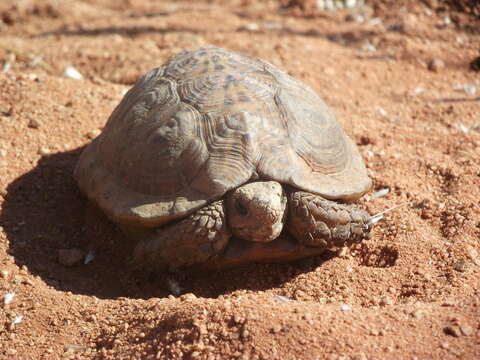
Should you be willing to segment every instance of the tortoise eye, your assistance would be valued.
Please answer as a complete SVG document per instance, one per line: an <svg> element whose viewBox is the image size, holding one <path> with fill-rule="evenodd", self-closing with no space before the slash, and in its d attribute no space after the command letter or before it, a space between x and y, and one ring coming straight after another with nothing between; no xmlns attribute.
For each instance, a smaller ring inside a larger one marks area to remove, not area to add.
<svg viewBox="0 0 480 360"><path fill-rule="evenodd" d="M166 126L170 128L174 128L176 125L176 121L173 119L171 119L166 122Z"/></svg>

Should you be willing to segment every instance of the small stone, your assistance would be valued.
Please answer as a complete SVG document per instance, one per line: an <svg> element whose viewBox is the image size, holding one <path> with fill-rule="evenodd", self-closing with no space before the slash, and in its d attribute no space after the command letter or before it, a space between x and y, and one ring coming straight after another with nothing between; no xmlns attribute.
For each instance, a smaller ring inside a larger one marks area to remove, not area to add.
<svg viewBox="0 0 480 360"><path fill-rule="evenodd" d="M199 358L201 356L201 352L197 351L195 351L190 354L190 358L195 359Z"/></svg>
<svg viewBox="0 0 480 360"><path fill-rule="evenodd" d="M421 309L417 309L411 312L412 317L414 317L416 319L422 319L424 317L425 313L425 311Z"/></svg>
<svg viewBox="0 0 480 360"><path fill-rule="evenodd" d="M459 327L455 326L446 326L443 330L445 334L456 337L460 337L462 335L460 331Z"/></svg>
<svg viewBox="0 0 480 360"><path fill-rule="evenodd" d="M455 263L454 266L453 266L456 271L461 272L465 272L467 269L467 263L463 261L462 261Z"/></svg>
<svg viewBox="0 0 480 360"><path fill-rule="evenodd" d="M38 149L37 153L42 156L45 156L50 154L51 152L52 151L48 148L46 147L42 147Z"/></svg>
<svg viewBox="0 0 480 360"><path fill-rule="evenodd" d="M469 336L473 334L473 328L466 326L461 326L460 328L460 332L465 336Z"/></svg>
<svg viewBox="0 0 480 360"><path fill-rule="evenodd" d="M394 302L392 298L391 300L391 298L387 296L383 296L380 300L379 304L382 306L388 305L392 305Z"/></svg>
<svg viewBox="0 0 480 360"><path fill-rule="evenodd" d="M36 119L30 119L28 125L28 127L35 129L38 129L42 125L40 121Z"/></svg>
<svg viewBox="0 0 480 360"><path fill-rule="evenodd" d="M378 198L384 197L386 195L390 192L390 189L388 188L383 188L373 193L372 197L373 199Z"/></svg>
<svg viewBox="0 0 480 360"><path fill-rule="evenodd" d="M82 80L83 78L83 77L79 71L75 68L72 66L67 66L64 71L64 76L75 80Z"/></svg>
<svg viewBox="0 0 480 360"><path fill-rule="evenodd" d="M447 343L443 343L440 345L442 349L448 349L449 348L449 344Z"/></svg>
<svg viewBox="0 0 480 360"><path fill-rule="evenodd" d="M5 305L6 305L10 304L13 300L16 294L12 292L10 293L6 293L4 296L3 301Z"/></svg>
<svg viewBox="0 0 480 360"><path fill-rule="evenodd" d="M271 328L271 332L274 333L279 333L282 329L280 325L277 324L275 325Z"/></svg>
<svg viewBox="0 0 480 360"><path fill-rule="evenodd" d="M99 129L95 129L91 131L86 134L87 138L92 139L96 138L99 134L100 136L101 130Z"/></svg>
<svg viewBox="0 0 480 360"><path fill-rule="evenodd" d="M76 248L71 248L73 249L60 249L58 252L58 260L60 264L67 266L73 266L77 265L82 262L85 256L85 252L80 249Z"/></svg>
<svg viewBox="0 0 480 360"><path fill-rule="evenodd" d="M246 30L251 31L258 31L260 28L258 24L256 23L250 23L245 26Z"/></svg>
<svg viewBox="0 0 480 360"><path fill-rule="evenodd" d="M16 350L12 348L8 349L5 352L6 355L11 356L12 356L17 354L17 350Z"/></svg>
<svg viewBox="0 0 480 360"><path fill-rule="evenodd" d="M444 69L445 65L444 61L443 61L440 59L432 59L428 64L428 68L430 71L439 72Z"/></svg>
<svg viewBox="0 0 480 360"><path fill-rule="evenodd" d="M192 293L187 293L185 294L181 296L180 295L180 300L185 301L189 301L197 299L196 295Z"/></svg>

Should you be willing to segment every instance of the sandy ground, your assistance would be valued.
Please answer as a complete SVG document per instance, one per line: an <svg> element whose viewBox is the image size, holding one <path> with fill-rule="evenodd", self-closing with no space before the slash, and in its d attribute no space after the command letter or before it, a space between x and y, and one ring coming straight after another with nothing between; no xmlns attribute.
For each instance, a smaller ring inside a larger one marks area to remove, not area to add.
<svg viewBox="0 0 480 360"><path fill-rule="evenodd" d="M404 5L380 4L354 12L323 13L309 7L280 9L277 1L161 1L145 0L21 1L3 0L0 4L0 234L0 359L318 359L341 360L386 359L480 359L480 75L469 65L479 54L480 22L466 13L452 12L439 1L404 1ZM291 264L246 266L228 271L194 274L173 282L161 274L147 274L129 270L124 261L132 244L108 221L99 218L94 228L85 225L87 203L73 182L72 171L82 147L98 134L115 105L137 78L183 49L212 44L267 60L313 87L331 107L362 152L377 190L390 189L387 195L376 199L369 193L361 202L372 214L406 202L376 225L371 239L350 250ZM94 256L89 263L71 267L60 264L61 250L75 248ZM63 75L69 65L84 76L80 81Z"/></svg>

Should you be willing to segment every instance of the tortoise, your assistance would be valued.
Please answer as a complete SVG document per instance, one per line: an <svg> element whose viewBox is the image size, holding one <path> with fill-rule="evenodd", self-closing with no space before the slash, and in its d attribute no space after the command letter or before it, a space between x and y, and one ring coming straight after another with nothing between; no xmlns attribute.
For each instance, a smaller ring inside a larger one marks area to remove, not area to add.
<svg viewBox="0 0 480 360"><path fill-rule="evenodd" d="M74 176L82 192L102 211L134 240L133 262L154 268L172 270L190 267L218 268L253 262L271 262L288 261L322 253L328 249L352 245L369 237L372 226L368 213L350 204L369 190L372 184L363 161L354 143L348 137L332 112L312 89L265 61L211 46L207 46L184 51L168 60L164 65L145 74L126 94L109 118L101 134L84 149L75 168Z"/></svg>

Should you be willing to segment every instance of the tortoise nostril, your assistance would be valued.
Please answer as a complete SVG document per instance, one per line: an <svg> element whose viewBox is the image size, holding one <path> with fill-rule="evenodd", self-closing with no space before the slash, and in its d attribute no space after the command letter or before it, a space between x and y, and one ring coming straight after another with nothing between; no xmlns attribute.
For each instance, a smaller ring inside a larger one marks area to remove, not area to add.
<svg viewBox="0 0 480 360"><path fill-rule="evenodd" d="M241 216L245 216L248 215L248 210L246 206L239 201L237 200L235 203L236 209Z"/></svg>

